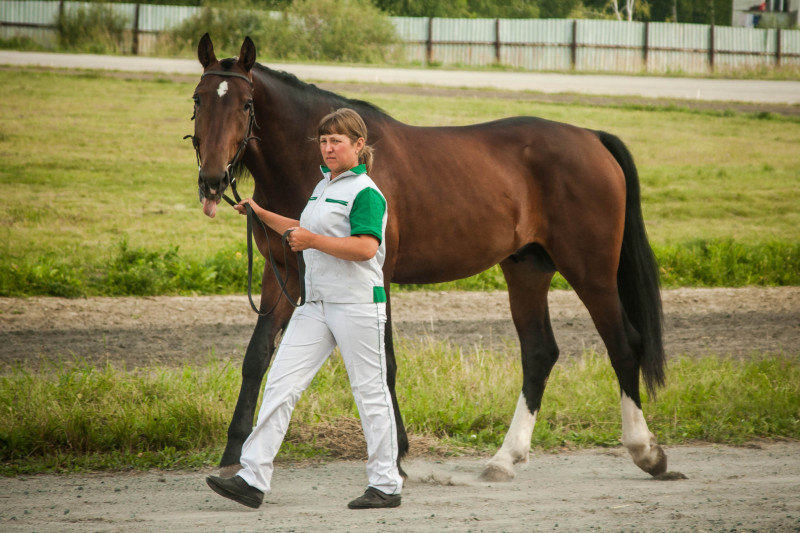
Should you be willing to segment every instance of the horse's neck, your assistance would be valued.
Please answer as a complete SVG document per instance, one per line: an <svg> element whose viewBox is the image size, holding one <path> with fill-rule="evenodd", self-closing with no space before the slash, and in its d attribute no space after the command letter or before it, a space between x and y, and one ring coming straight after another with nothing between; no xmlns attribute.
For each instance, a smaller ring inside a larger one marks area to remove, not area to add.
<svg viewBox="0 0 800 533"><path fill-rule="evenodd" d="M257 85L256 104L258 129L253 133L260 139L246 159L246 163L254 178L256 189L268 199L270 208L288 216L297 217L305 204L312 189L321 177L318 170L321 160L316 144L312 141L314 124L309 124L324 114L324 102L304 98L281 81L265 73ZM266 112L258 113L258 101L267 107Z"/></svg>

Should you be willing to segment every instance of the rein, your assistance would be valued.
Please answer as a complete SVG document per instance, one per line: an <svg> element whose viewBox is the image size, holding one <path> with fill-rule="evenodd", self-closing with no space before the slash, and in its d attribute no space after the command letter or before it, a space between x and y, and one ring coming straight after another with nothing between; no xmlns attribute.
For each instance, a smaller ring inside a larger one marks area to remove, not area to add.
<svg viewBox="0 0 800 533"><path fill-rule="evenodd" d="M283 294L289 304L296 308L305 304L305 265L302 252L297 252L298 270L301 294L299 302L295 301L289 293L286 286L289 278L288 262L286 251L288 237L292 230L288 230L281 236L284 264L287 270L285 278L280 274L271 249L267 227L262 220L258 218L249 204L245 204L247 216L247 247L248 265L247 284L248 298L252 309L260 316L270 315L276 308ZM257 222L265 235L267 246L269 263L280 288L280 292L276 300L267 312L261 312L255 304L252 295L253 255L253 222ZM253 126L257 126L252 101L249 105L249 119L247 131L233 157L226 167L225 173L231 188L235 201L223 193L222 198L233 207L240 204L242 200L238 192L235 177L231 175L230 170L238 161L244 152L250 140L260 140L260 138L252 135ZM246 80L252 88L252 81L249 77L239 73L224 71L209 71L202 74L201 79L208 75L214 75L226 77L236 77ZM197 138L191 134L183 137L191 139L194 147L199 169L202 165ZM201 202L203 198L202 189L198 190Z"/></svg>

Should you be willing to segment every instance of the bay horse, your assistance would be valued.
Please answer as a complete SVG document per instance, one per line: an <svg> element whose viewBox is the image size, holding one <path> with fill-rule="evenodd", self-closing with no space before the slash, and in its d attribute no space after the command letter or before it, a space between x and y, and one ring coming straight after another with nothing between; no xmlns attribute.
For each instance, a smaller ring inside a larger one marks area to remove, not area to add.
<svg viewBox="0 0 800 533"><path fill-rule="evenodd" d="M393 349L389 283L429 283L449 281L474 275L499 263L506 280L512 317L521 344L522 388L505 440L480 477L503 482L515 476L514 465L528 461L532 434L546 382L559 353L551 326L547 299L550 282L556 270L565 277L585 305L605 345L620 386L623 443L637 466L654 477L666 471L667 457L648 428L640 403L640 371L651 393L665 381L665 359L662 340L662 314L657 264L647 239L640 204L639 179L631 154L619 138L607 133L531 117L515 117L462 127L418 127L401 123L370 103L346 98L298 80L295 76L257 64L254 42L245 37L238 57L218 60L208 33L199 40L197 54L204 71L194 93L194 141L199 163L198 189L205 213L211 217L236 171L246 168L254 178L254 201L282 215L298 219L319 176L320 157L315 138L319 119L340 106L355 109L365 121L376 156L372 177L388 201L385 272L387 297L386 355L399 440L398 467L409 446L395 392L397 368ZM243 360L241 387L220 465L223 476L237 471L241 447L251 430L260 388L278 339L294 308L283 298L271 312L259 317ZM268 267L262 276L261 309L266 309L280 297L280 288ZM297 264L290 253L286 288L296 299L300 292ZM261 254L280 246L280 236L270 230L267 236L256 233L256 243Z"/></svg>

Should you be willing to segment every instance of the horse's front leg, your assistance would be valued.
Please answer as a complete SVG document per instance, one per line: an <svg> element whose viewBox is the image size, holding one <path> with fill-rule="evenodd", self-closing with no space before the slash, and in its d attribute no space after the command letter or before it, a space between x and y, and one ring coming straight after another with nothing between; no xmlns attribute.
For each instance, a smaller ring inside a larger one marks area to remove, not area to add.
<svg viewBox="0 0 800 533"><path fill-rule="evenodd" d="M510 426L501 447L488 463L481 475L481 479L491 481L509 481L515 477L514 465L528 462L532 435L548 377L558 358L559 352L554 338L549 315L547 296L553 272L541 268L531 256L506 261L500 263L507 282L512 316L520 341L522 359L523 381L522 388Z"/></svg>
<svg viewBox="0 0 800 533"><path fill-rule="evenodd" d="M294 308L283 297L268 264L262 277L261 311L266 312L279 296L281 300L273 312L265 316L259 316L244 357L242 368L242 382L238 399L227 433L227 443L220 462L220 476L227 477L234 475L240 468L239 461L243 444L252 430L256 407L263 378L270 363L275 347L275 340L286 326ZM298 294L297 274L290 270L289 283L289 293Z"/></svg>

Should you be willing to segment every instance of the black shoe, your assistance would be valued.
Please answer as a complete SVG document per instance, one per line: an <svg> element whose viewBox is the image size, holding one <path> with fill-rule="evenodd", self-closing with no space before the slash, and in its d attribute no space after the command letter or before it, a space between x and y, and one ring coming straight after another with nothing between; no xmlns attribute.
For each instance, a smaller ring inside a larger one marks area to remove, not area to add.
<svg viewBox="0 0 800 533"><path fill-rule="evenodd" d="M347 506L351 509L363 509L386 508L392 508L400 506L401 502L401 494L389 495L373 487L368 487L363 495L350 502Z"/></svg>
<svg viewBox="0 0 800 533"><path fill-rule="evenodd" d="M223 478L215 476L208 476L206 479L208 486L215 492L220 495L252 508L258 508L263 501L264 493L260 490L249 485L240 476L235 476L228 478Z"/></svg>

